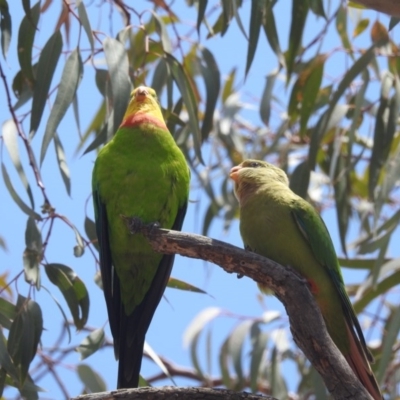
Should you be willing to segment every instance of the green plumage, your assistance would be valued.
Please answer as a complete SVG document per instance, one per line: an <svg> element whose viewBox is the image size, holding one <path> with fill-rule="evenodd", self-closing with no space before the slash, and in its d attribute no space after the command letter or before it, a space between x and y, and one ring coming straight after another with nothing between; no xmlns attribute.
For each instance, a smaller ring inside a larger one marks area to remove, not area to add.
<svg viewBox="0 0 400 400"><path fill-rule="evenodd" d="M363 384L375 399L383 399L369 364L372 357L367 347L357 318L347 294L334 248L328 231L323 221L311 205L289 189L287 175L280 169L266 162L255 160L247 160L231 170L231 177L235 182L235 192L240 204L240 232L246 248L271 259L283 265L291 266L307 279L311 290L322 312L329 334Z"/></svg>
<svg viewBox="0 0 400 400"><path fill-rule="evenodd" d="M112 140L101 149L95 163L92 182L96 224L100 250L100 265L111 330L114 338L115 355L119 361L118 388L137 387L145 336L156 308L162 296L170 275L174 257L157 253L152 250L147 240L141 234L131 235L123 217L138 217L146 223L159 223L163 228L181 229L187 206L190 175L185 158L165 125L154 91L150 88L140 87L132 91L132 97L123 121Z"/></svg>

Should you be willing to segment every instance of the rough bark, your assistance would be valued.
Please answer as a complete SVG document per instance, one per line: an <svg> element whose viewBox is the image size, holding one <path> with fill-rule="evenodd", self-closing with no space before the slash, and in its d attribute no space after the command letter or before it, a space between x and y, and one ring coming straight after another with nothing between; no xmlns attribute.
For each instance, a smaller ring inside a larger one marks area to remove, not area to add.
<svg viewBox="0 0 400 400"><path fill-rule="evenodd" d="M135 389L121 389L117 391L103 392L78 396L71 400L131 400L146 399L157 400L182 399L205 400L224 400L228 399L237 400L277 400L270 396L264 396L256 395L245 392L236 392L229 390L221 389L201 388L199 387L191 388L167 387L152 388L154 387L146 387Z"/></svg>
<svg viewBox="0 0 400 400"><path fill-rule="evenodd" d="M140 220L134 218L127 221L131 234L142 233L149 241L154 250L166 254L179 254L183 256L202 259L218 265L227 272L247 276L257 282L261 282L274 291L276 296L284 305L289 316L290 326L294 340L322 377L328 390L332 395L334 399L360 400L372 398L354 374L350 367L327 333L324 321L305 280L298 275L292 268L282 266L273 261L251 252L243 250L235 246L213 239L199 235L162 229L155 226L143 225Z"/></svg>
<svg viewBox="0 0 400 400"><path fill-rule="evenodd" d="M353 1L362 5L368 8L374 9L374 10L385 13L391 16L398 18L400 18L400 1L396 0L353 0Z"/></svg>

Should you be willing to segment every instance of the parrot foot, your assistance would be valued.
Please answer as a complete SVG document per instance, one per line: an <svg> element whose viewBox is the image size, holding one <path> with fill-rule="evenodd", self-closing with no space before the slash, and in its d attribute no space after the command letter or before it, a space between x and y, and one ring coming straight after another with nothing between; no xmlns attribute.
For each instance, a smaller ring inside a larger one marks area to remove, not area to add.
<svg viewBox="0 0 400 400"><path fill-rule="evenodd" d="M160 223L158 222L144 223L142 219L138 217L129 217L122 215L120 215L126 222L129 230L131 234L143 233L143 231L147 231L151 234L153 230L161 227Z"/></svg>

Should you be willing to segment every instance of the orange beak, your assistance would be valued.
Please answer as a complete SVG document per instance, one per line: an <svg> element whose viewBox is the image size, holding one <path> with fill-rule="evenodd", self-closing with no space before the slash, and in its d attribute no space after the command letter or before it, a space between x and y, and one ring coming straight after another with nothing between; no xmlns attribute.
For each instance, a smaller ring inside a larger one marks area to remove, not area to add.
<svg viewBox="0 0 400 400"><path fill-rule="evenodd" d="M242 168L243 167L239 165L234 167L230 170L230 177L233 181L238 182L239 178L239 172Z"/></svg>
<svg viewBox="0 0 400 400"><path fill-rule="evenodd" d="M138 86L135 96L137 101L144 101L148 95L149 94L147 90L144 86L140 86L139 88Z"/></svg>

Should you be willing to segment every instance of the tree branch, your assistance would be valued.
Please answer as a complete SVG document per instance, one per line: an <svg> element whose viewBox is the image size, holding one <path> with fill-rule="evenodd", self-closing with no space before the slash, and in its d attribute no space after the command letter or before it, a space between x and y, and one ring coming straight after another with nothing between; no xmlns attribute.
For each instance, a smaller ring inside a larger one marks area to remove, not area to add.
<svg viewBox="0 0 400 400"><path fill-rule="evenodd" d="M135 389L121 389L116 391L95 393L91 394L81 395L73 398L70 400L140 400L147 399L155 400L180 399L217 400L224 400L229 399L242 400L277 400L276 398L264 395L261 396L244 392L235 392L231 390L223 389L217 389L196 387L192 388L172 387L167 386L158 388L148 387L143 387Z"/></svg>
<svg viewBox="0 0 400 400"><path fill-rule="evenodd" d="M393 17L400 18L400 2L397 0L353 0L353 1L362 5L368 8L374 9L374 10L388 14Z"/></svg>
<svg viewBox="0 0 400 400"><path fill-rule="evenodd" d="M289 317L290 325L294 340L322 377L328 390L335 399L353 399L362 400L371 398L327 333L324 321L305 280L290 268L282 266L273 261L251 252L243 250L235 246L213 239L199 235L162 229L152 225L144 225L138 218L127 219L128 226L132 234L139 233L143 234L149 241L154 250L166 254L179 254L186 257L203 259L218 265L227 272L247 276L268 286L285 307Z"/></svg>

